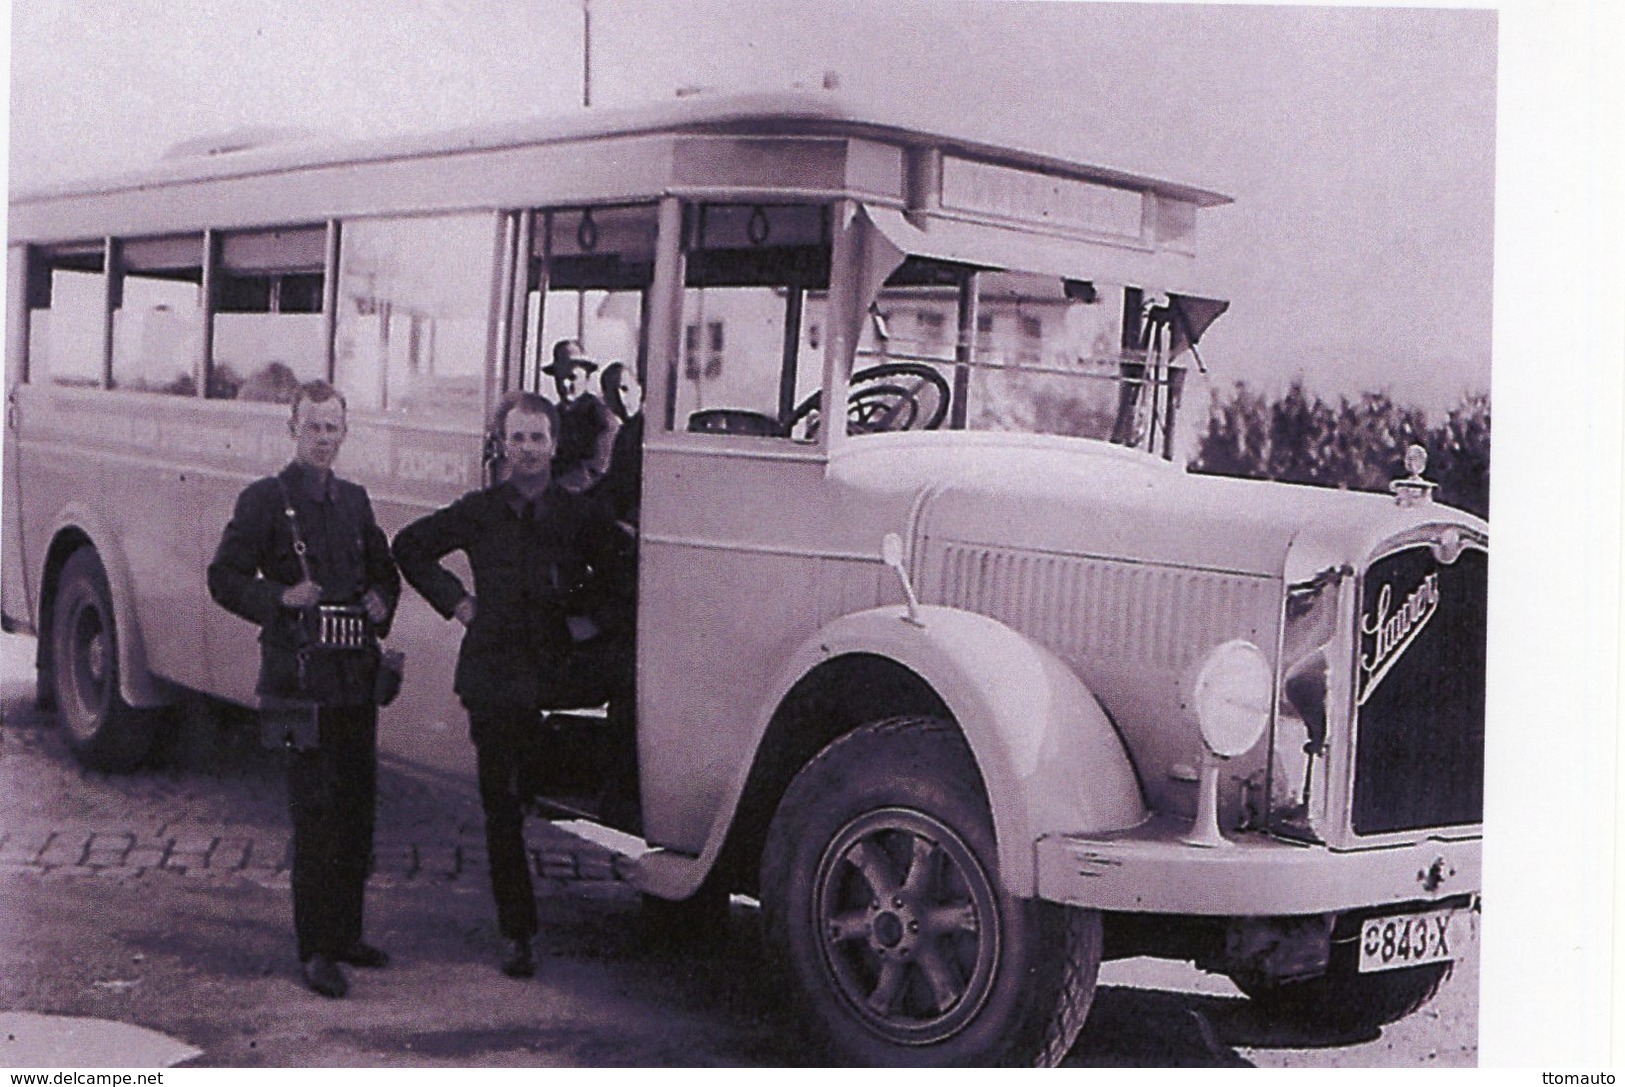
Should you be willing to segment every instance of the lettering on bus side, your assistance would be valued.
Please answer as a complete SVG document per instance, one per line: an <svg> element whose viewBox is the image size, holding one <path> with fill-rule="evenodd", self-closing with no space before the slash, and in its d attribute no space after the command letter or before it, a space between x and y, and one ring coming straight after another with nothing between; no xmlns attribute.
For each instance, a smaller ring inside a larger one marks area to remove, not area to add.
<svg viewBox="0 0 1625 1087"><path fill-rule="evenodd" d="M180 427L166 428L158 435L157 447L167 452L189 455L211 454L227 450L237 434L237 429L230 427L199 427L192 424Z"/></svg>
<svg viewBox="0 0 1625 1087"><path fill-rule="evenodd" d="M343 455L343 467L353 475L360 477L387 477L391 472L392 461L390 449L386 436L374 431L359 429L352 431L350 443L346 445Z"/></svg>
<svg viewBox="0 0 1625 1087"><path fill-rule="evenodd" d="M394 474L399 481L468 485L467 468L468 462L466 456L458 452L420 448L398 450Z"/></svg>

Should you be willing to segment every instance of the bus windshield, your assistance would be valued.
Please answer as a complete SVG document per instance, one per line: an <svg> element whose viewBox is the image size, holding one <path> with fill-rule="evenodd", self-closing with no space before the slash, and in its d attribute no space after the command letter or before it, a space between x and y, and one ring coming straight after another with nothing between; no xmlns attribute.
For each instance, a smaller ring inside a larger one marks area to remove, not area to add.
<svg viewBox="0 0 1625 1087"><path fill-rule="evenodd" d="M1167 456L1186 371L1193 359L1192 342L1225 304L1175 295L1153 295L1137 287L1019 272L989 270L912 256L892 274L871 305L853 366L848 415L848 433L860 434L897 429L960 429L1076 436L1140 448Z"/></svg>

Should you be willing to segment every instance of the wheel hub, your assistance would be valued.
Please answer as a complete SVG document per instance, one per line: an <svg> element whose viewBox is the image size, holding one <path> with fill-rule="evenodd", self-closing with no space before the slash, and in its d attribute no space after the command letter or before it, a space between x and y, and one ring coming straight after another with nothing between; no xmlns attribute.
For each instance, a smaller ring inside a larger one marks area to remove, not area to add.
<svg viewBox="0 0 1625 1087"><path fill-rule="evenodd" d="M907 950L902 946L905 935L905 923L897 913L888 911L877 914L872 926L870 944L877 951L883 953L889 950ZM917 922L909 922L917 932Z"/></svg>
<svg viewBox="0 0 1625 1087"><path fill-rule="evenodd" d="M824 937L822 949L829 979L837 993L869 1028L898 1044L934 1044L954 1035L976 1016L991 990L999 951L996 896L990 875L952 828L925 813L906 809L883 809L855 817L830 840L820 861L815 882L817 915Z"/></svg>
<svg viewBox="0 0 1625 1087"><path fill-rule="evenodd" d="M105 635L99 631L90 638L85 650L85 665L89 679L96 684L101 684L106 676L108 652Z"/></svg>

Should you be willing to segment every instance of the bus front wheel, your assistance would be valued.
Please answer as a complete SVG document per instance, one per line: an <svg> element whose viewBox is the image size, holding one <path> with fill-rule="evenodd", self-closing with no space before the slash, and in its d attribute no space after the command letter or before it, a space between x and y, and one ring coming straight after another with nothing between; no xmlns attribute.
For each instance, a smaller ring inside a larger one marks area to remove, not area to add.
<svg viewBox="0 0 1625 1087"><path fill-rule="evenodd" d="M958 729L944 720L904 716L871 724L832 742L794 778L771 822L761 868L762 908L768 944L783 976L806 1008L801 1020L834 1057L862 1065L1053 1065L1065 1056L1088 1012L1102 951L1100 914L1013 896L1001 887L990 813L976 764Z"/></svg>
<svg viewBox="0 0 1625 1087"><path fill-rule="evenodd" d="M71 555L63 567L52 615L51 644L51 681L56 710L70 746L81 763L95 769L118 772L131 770L141 763L151 746L156 726L153 713L131 707L120 694L116 621L105 572L94 550L84 547Z"/></svg>

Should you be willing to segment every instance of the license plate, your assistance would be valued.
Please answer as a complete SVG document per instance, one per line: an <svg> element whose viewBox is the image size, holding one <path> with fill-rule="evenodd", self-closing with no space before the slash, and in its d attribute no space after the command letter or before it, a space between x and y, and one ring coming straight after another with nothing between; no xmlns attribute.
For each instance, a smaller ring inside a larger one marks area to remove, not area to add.
<svg viewBox="0 0 1625 1087"><path fill-rule="evenodd" d="M1425 913L1398 915L1368 919L1363 923L1360 937L1358 971L1364 973L1403 968L1422 964L1453 961L1462 954L1462 947L1470 938L1470 919L1464 910L1440 910Z"/></svg>

